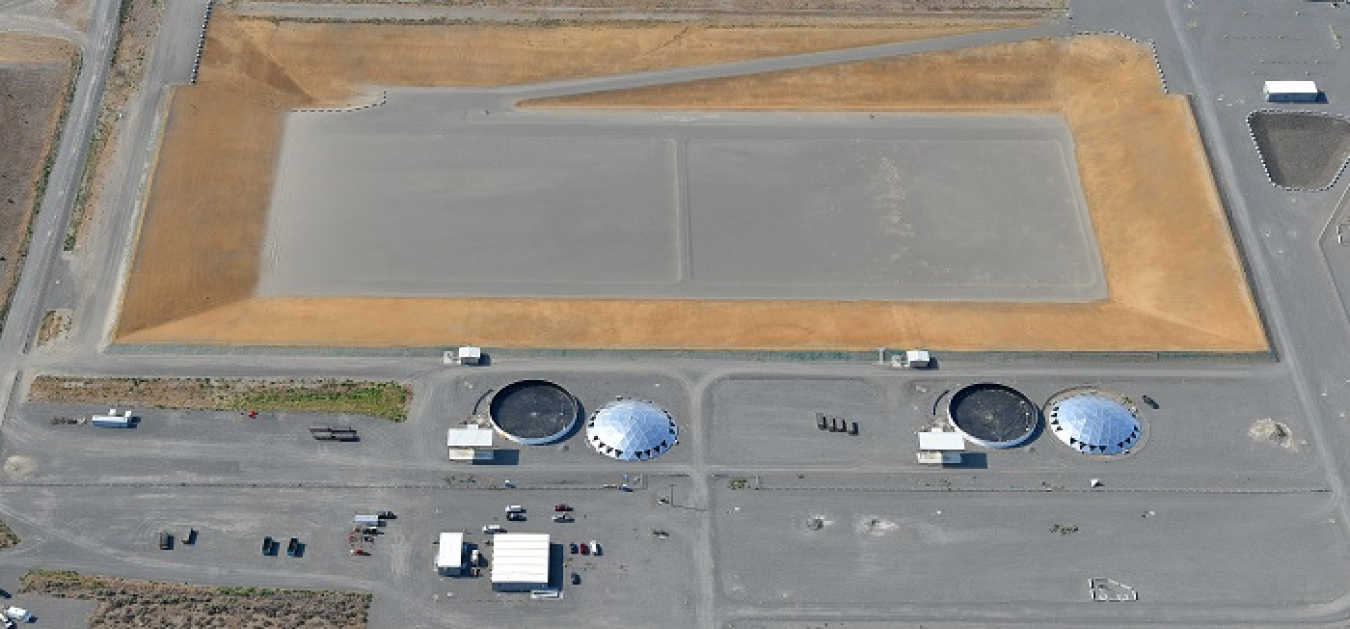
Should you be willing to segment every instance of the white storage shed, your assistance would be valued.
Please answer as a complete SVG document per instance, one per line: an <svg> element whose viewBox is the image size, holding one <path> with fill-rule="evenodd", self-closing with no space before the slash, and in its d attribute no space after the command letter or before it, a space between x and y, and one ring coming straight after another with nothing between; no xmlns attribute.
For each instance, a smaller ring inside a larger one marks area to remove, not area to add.
<svg viewBox="0 0 1350 629"><path fill-rule="evenodd" d="M919 463L934 465L946 465L957 464L961 462L965 444L964 438L957 432L945 432L938 429L928 431L919 433L919 451L917 457Z"/></svg>
<svg viewBox="0 0 1350 629"><path fill-rule="evenodd" d="M914 369L925 369L931 366L931 353L925 350L907 350L900 354L892 357L892 365L897 368Z"/></svg>
<svg viewBox="0 0 1350 629"><path fill-rule="evenodd" d="M482 358L482 351L480 347L474 346L463 346L458 348L457 357L460 364L465 365L475 365L479 364Z"/></svg>
<svg viewBox="0 0 1350 629"><path fill-rule="evenodd" d="M476 426L449 428L447 436L447 444L449 460L456 461L491 461L494 457L494 439L492 430Z"/></svg>

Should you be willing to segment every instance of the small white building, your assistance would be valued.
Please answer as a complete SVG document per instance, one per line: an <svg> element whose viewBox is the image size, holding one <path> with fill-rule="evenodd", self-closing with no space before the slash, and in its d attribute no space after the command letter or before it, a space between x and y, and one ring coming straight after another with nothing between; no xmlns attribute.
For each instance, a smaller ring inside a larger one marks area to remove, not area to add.
<svg viewBox="0 0 1350 629"><path fill-rule="evenodd" d="M458 576L463 572L464 536L463 532L442 532L439 537L438 548L435 563L436 572L443 576Z"/></svg>
<svg viewBox="0 0 1350 629"><path fill-rule="evenodd" d="M526 591L548 589L551 559L550 535L537 533L501 533L494 536L491 575L492 589L500 591Z"/></svg>
<svg viewBox="0 0 1350 629"><path fill-rule="evenodd" d="M919 433L919 451L917 457L919 463L931 465L952 465L961 463L965 443L964 438L957 432L945 432L935 428L931 430Z"/></svg>
<svg viewBox="0 0 1350 629"><path fill-rule="evenodd" d="M925 369L931 366L931 356L929 352L925 350L908 350L900 354L892 357L892 366L896 368L913 369Z"/></svg>
<svg viewBox="0 0 1350 629"><path fill-rule="evenodd" d="M1317 102L1321 96L1321 92L1316 83L1309 80L1273 80L1264 82L1263 94L1268 102Z"/></svg>
<svg viewBox="0 0 1350 629"><path fill-rule="evenodd" d="M462 365L475 365L479 364L482 358L482 351L480 347L472 346L463 346L458 348L457 354L458 362Z"/></svg>
<svg viewBox="0 0 1350 629"><path fill-rule="evenodd" d="M494 442L493 431L474 425L464 427L450 428L447 435L447 443L449 459L453 461L491 461L494 457Z"/></svg>

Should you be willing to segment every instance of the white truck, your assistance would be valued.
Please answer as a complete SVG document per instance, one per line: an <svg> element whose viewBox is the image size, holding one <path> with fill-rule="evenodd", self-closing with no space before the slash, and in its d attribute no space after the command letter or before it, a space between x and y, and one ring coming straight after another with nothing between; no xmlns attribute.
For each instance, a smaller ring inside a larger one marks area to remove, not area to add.
<svg viewBox="0 0 1350 629"><path fill-rule="evenodd" d="M376 514L359 514L354 516L354 524L361 526L378 527L382 525L383 519Z"/></svg>

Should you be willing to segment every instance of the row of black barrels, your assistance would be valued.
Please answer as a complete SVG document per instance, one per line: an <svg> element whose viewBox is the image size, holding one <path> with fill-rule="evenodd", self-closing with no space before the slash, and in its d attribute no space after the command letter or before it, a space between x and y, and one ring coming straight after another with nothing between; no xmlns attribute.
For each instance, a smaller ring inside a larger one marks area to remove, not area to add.
<svg viewBox="0 0 1350 629"><path fill-rule="evenodd" d="M817 424L818 430L840 433L846 433L855 436L859 434L858 422L836 417L828 416L820 412L816 413Z"/></svg>

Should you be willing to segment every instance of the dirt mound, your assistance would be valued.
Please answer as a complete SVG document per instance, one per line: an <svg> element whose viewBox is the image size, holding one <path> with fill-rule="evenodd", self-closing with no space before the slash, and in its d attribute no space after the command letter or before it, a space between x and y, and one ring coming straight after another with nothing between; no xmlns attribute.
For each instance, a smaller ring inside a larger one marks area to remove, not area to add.
<svg viewBox="0 0 1350 629"><path fill-rule="evenodd" d="M1294 440L1291 430L1287 424L1267 418L1258 420L1249 428L1248 434L1251 439L1260 442L1270 442L1290 450L1297 450L1297 444Z"/></svg>

